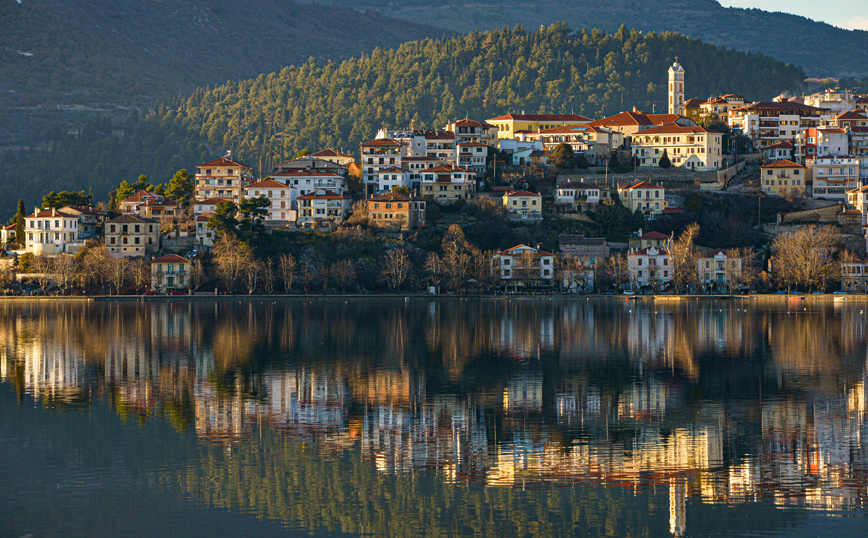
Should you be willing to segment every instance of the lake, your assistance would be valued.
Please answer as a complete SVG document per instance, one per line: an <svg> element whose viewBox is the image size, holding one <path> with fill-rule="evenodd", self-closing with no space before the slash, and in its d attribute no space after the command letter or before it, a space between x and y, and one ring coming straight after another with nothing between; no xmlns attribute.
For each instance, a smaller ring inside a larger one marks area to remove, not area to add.
<svg viewBox="0 0 868 538"><path fill-rule="evenodd" d="M762 300L642 300L566 298L321 298L146 301L0 301L0 536L630 536L865 536L868 531L868 354L866 302Z"/></svg>

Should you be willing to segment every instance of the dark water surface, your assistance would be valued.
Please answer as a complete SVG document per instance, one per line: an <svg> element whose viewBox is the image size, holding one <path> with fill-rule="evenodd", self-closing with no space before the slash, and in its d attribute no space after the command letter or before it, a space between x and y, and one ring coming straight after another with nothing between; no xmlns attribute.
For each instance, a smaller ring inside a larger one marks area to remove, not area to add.
<svg viewBox="0 0 868 538"><path fill-rule="evenodd" d="M868 536L867 304L693 300L681 302L563 299L369 299L96 303L78 302L0 303L0 536L615 536Z"/></svg>

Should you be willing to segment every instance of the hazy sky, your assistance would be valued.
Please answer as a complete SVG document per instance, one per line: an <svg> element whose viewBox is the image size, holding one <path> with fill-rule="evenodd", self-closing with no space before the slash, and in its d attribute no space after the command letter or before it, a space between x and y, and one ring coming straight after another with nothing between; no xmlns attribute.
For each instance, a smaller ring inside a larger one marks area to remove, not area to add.
<svg viewBox="0 0 868 538"><path fill-rule="evenodd" d="M720 4L727 7L754 8L772 12L784 12L804 16L818 21L822 21L843 28L868 30L868 0L718 0Z"/></svg>

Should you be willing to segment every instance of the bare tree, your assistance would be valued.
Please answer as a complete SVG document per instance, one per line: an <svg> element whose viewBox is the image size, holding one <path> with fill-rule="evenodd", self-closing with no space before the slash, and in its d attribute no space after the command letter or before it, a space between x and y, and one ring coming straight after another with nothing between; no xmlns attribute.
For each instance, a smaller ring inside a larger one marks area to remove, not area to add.
<svg viewBox="0 0 868 538"><path fill-rule="evenodd" d="M59 254L55 257L54 264L54 270L57 280L57 282L64 294L68 293L74 282L75 276L75 262L73 256L69 254Z"/></svg>
<svg viewBox="0 0 868 538"><path fill-rule="evenodd" d="M52 260L48 256L42 255L34 257L32 268L32 272L35 273L35 279L39 287L45 292L51 282L52 272Z"/></svg>
<svg viewBox="0 0 868 538"><path fill-rule="evenodd" d="M369 217L367 204L367 200L362 199L354 202L351 207L351 213L346 222L347 225L369 225Z"/></svg>
<svg viewBox="0 0 868 538"><path fill-rule="evenodd" d="M407 253L404 249L399 248L389 251L384 257L381 275L382 280L387 284L390 290L399 291L401 287L406 282L412 267Z"/></svg>
<svg viewBox="0 0 868 538"><path fill-rule="evenodd" d="M473 249L473 261L474 277L477 282L477 286L485 292L489 292L499 281L500 274L495 276L492 271L491 264L492 257L496 255L497 251L490 250L486 251L482 251L478 249Z"/></svg>
<svg viewBox="0 0 868 538"><path fill-rule="evenodd" d="M841 269L839 270L841 283L845 290L849 292L855 280L855 276L851 270L844 271L844 266L855 264L858 260L857 256L849 250L846 249L839 253L838 265Z"/></svg>
<svg viewBox="0 0 868 538"><path fill-rule="evenodd" d="M567 254L556 259L556 274L561 282L566 284L568 290L575 288L582 294L586 293L589 283L589 276L590 268L588 263L580 257Z"/></svg>
<svg viewBox="0 0 868 538"><path fill-rule="evenodd" d="M670 261L672 265L673 281L676 290L682 290L686 291L689 283L697 281L698 269L698 251L694 248L694 243L699 231L699 225L692 222L676 240L672 236L667 242L666 250L668 251Z"/></svg>
<svg viewBox="0 0 868 538"><path fill-rule="evenodd" d="M262 274L263 285L265 292L270 296L273 292L274 288L275 272L274 261L270 258L263 264L262 269L263 269Z"/></svg>
<svg viewBox="0 0 868 538"><path fill-rule="evenodd" d="M297 279L302 285L305 295L308 294L309 287L318 274L315 269L309 261L305 261L299 268L297 272Z"/></svg>
<svg viewBox="0 0 868 538"><path fill-rule="evenodd" d="M102 288L107 278L107 269L110 259L104 245L90 246L77 255L77 277L82 286L85 290L89 289Z"/></svg>
<svg viewBox="0 0 868 538"><path fill-rule="evenodd" d="M816 286L825 287L826 279L830 277L838 267L834 260L834 254L840 241L838 234L830 227L807 226L790 233L777 236L772 245L775 255L773 259L772 266L776 279L790 291L793 285L800 285L809 291Z"/></svg>
<svg viewBox="0 0 868 538"><path fill-rule="evenodd" d="M355 268L353 262L349 260L342 260L332 264L330 271L332 277L335 283L341 290L341 292L345 294L348 287L352 286L355 282L357 277Z"/></svg>
<svg viewBox="0 0 868 538"><path fill-rule="evenodd" d="M622 254L615 254L606 259L602 266L602 275L605 281L617 288L629 282L629 277L630 273L626 257Z"/></svg>
<svg viewBox="0 0 868 538"><path fill-rule="evenodd" d="M129 270L133 285L136 291L140 292L150 284L150 264L143 259L137 259L130 264Z"/></svg>
<svg viewBox="0 0 868 538"><path fill-rule="evenodd" d="M440 292L439 287L444 277L445 271L444 265L440 257L437 253L432 252L428 254L424 265L424 269L428 282L434 287L437 294Z"/></svg>
<svg viewBox="0 0 868 538"><path fill-rule="evenodd" d="M246 266L253 261L249 247L241 244L233 234L221 234L214 245L213 253L213 257L218 276L228 290L233 291L244 273Z"/></svg>
<svg viewBox="0 0 868 538"><path fill-rule="evenodd" d="M115 289L115 293L118 294L126 279L127 274L128 260L122 257L120 258L108 258L106 265L106 275L108 280Z"/></svg>
<svg viewBox="0 0 868 538"><path fill-rule="evenodd" d="M193 292L198 290L206 280L207 276L201 261L197 259L193 259L191 262L189 284Z"/></svg>
<svg viewBox="0 0 868 538"><path fill-rule="evenodd" d="M321 263L318 270L315 275L318 276L322 288L323 294L328 293L328 289L331 283L332 277L332 266L328 266L323 263Z"/></svg>
<svg viewBox="0 0 868 538"><path fill-rule="evenodd" d="M289 252L280 256L278 270L285 289L288 294L291 290L294 279L297 267L297 263L294 257Z"/></svg>
<svg viewBox="0 0 868 538"><path fill-rule="evenodd" d="M243 280L249 296L256 290L263 271L262 262L252 259L248 259L243 268Z"/></svg>
<svg viewBox="0 0 868 538"><path fill-rule="evenodd" d="M0 290L5 294L7 289L14 279L15 277L13 269L11 264L6 263L2 263L0 266Z"/></svg>

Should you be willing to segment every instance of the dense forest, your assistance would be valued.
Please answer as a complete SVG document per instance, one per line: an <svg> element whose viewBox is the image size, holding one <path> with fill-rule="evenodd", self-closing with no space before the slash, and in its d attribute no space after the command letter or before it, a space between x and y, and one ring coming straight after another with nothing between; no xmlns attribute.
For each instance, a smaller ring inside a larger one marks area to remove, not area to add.
<svg viewBox="0 0 868 538"><path fill-rule="evenodd" d="M231 79L244 79L304 61L310 56L341 59L426 36L444 36L444 30L385 18L376 13L362 14L352 9L299 3L288 0L114 0L104 8L94 9L93 2L82 0L36 0L19 3L10 0L0 4L0 106L26 106L117 101L169 99L200 86L220 84Z"/></svg>
<svg viewBox="0 0 868 538"><path fill-rule="evenodd" d="M573 27L596 27L612 32L623 24L644 32L674 31L709 42L739 50L761 52L802 67L812 77L837 77L868 74L868 32L860 30L847 30L800 16L757 9L724 8L715 0L667 0L651 3L640 0L540 0L530 3L507 0L407 0L382 2L369 0L310 0L318 3L343 5L364 11L374 10L391 17L463 32L520 24L533 28L562 20ZM853 1L854 17L861 14Z"/></svg>
<svg viewBox="0 0 868 538"><path fill-rule="evenodd" d="M804 76L803 70L762 55L732 51L673 33L643 35L623 27L612 35L595 30L572 31L562 23L530 32L521 27L472 34L450 39L425 39L340 62L309 59L306 63L242 82L229 82L213 89L202 89L142 117L133 114L122 127L105 121L91 123L78 134L56 130L46 143L50 150L27 150L0 158L0 195L6 211L12 212L15 201L23 195L29 205L48 191L90 188L101 199L121 181L146 173L154 183L166 181L180 168L191 170L206 157L231 149L234 156L268 173L276 163L295 155L300 149L340 148L357 155L359 142L372 138L380 127L441 128L448 121L468 116L485 119L508 112L560 113L573 112L596 118L636 106L644 110L662 110L666 100L667 69L677 55L685 68L688 98L736 91L750 99L767 99L783 91L800 89Z"/></svg>

